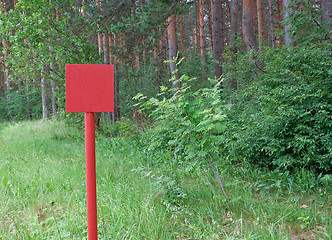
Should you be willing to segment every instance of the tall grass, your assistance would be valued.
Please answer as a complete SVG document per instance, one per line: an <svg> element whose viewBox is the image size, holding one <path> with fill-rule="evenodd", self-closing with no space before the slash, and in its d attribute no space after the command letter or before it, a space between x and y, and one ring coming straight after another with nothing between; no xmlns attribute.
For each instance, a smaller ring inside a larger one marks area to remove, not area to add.
<svg viewBox="0 0 332 240"><path fill-rule="evenodd" d="M191 174L177 166L171 166L171 157L165 152L154 156L141 147L139 141L134 138L117 138L109 139L99 135L96 140L98 219L99 239L185 239L189 238L206 239L302 239L329 239L331 235L331 195L327 188L318 187L307 192L293 191L286 186L276 184L279 175L270 177L271 173L233 166L222 166L221 172L233 209L229 209L226 201L222 200L222 193L217 193L221 201L221 209L199 172ZM85 180L84 137L81 132L60 122L52 121L36 121L0 125L0 239L87 239ZM169 165L155 164L159 158L169 159Z"/></svg>

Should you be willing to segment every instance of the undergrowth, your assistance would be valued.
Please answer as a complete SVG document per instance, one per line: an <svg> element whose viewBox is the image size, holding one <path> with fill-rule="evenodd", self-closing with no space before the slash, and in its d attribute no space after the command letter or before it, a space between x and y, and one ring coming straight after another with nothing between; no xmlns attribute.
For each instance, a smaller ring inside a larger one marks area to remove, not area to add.
<svg viewBox="0 0 332 240"><path fill-rule="evenodd" d="M329 239L331 235L331 192L321 179L315 178L303 170L299 170L294 176L294 183L291 184L287 173L267 170L261 170L242 165L231 165L224 162L218 166L232 206L230 210L221 190L216 189L215 195L211 194L210 187L201 171L188 171L184 165L179 165L174 159L172 152L167 149L154 152L148 151L139 137L131 137L107 138L99 134L96 140L97 164L98 234L100 239L184 239L188 238L209 239L289 239L294 238L319 239ZM84 144L82 132L58 122L38 121L7 124L0 131L0 169L2 173L0 185L0 239L87 239L84 155ZM213 186L218 186L211 170L206 172Z"/></svg>

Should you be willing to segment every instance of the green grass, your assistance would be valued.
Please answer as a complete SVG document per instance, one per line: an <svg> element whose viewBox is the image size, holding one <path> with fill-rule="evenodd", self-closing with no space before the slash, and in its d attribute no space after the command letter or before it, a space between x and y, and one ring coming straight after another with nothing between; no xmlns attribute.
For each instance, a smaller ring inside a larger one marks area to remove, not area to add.
<svg viewBox="0 0 332 240"><path fill-rule="evenodd" d="M175 166L170 156L164 153L152 154L144 150L136 138L106 138L98 135L96 142L97 164L98 234L100 239L184 239L188 238L209 239L330 239L332 235L331 191L326 187L317 184L312 187L293 190L283 185L276 174L224 164L221 168L223 180L232 205L230 210L220 191L216 192L221 202L221 209L212 195L203 175L199 172L188 173L183 166ZM52 121L35 121L0 125L0 239L87 239L85 180L84 137L81 132L60 122ZM157 164L158 159L167 160L167 164ZM313 179L303 179L304 183Z"/></svg>

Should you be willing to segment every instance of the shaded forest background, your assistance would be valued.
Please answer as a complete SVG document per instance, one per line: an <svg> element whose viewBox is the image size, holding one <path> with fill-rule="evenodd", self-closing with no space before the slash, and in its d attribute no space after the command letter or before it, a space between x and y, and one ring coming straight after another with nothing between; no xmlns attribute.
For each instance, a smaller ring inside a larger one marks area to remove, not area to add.
<svg viewBox="0 0 332 240"><path fill-rule="evenodd" d="M325 173L331 172L332 145L331 92L332 63L331 58L332 4L331 0L202 0L192 1L170 0L142 0L138 1L106 0L91 1L87 0L41 1L30 0L14 1L2 0L0 19L1 54L0 99L0 120L5 121L59 117L74 123L82 123L82 115L65 113L65 64L115 64L115 112L98 114L98 127L110 135L127 133L146 125L152 125L149 114L160 122L153 135L155 148L167 147L176 154L183 152L188 160L195 155L207 159L215 159L219 153L229 157L236 162L247 161L271 168L292 169L302 167ZM165 98L152 98L159 93L160 89Z"/></svg>

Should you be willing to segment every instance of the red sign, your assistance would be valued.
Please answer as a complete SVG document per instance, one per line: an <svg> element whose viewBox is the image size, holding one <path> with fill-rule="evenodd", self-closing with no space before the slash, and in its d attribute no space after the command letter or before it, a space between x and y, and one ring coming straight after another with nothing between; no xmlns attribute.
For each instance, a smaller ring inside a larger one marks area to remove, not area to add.
<svg viewBox="0 0 332 240"><path fill-rule="evenodd" d="M114 72L113 65L98 65L76 64L66 64L66 112L85 112L85 140L86 162L86 180L87 202L88 240L97 240L98 236L97 223L97 207L96 184L95 146L95 127L94 112L114 112Z"/></svg>
<svg viewBox="0 0 332 240"><path fill-rule="evenodd" d="M66 64L66 112L114 112L114 70L113 65L103 65L81 64Z"/></svg>

